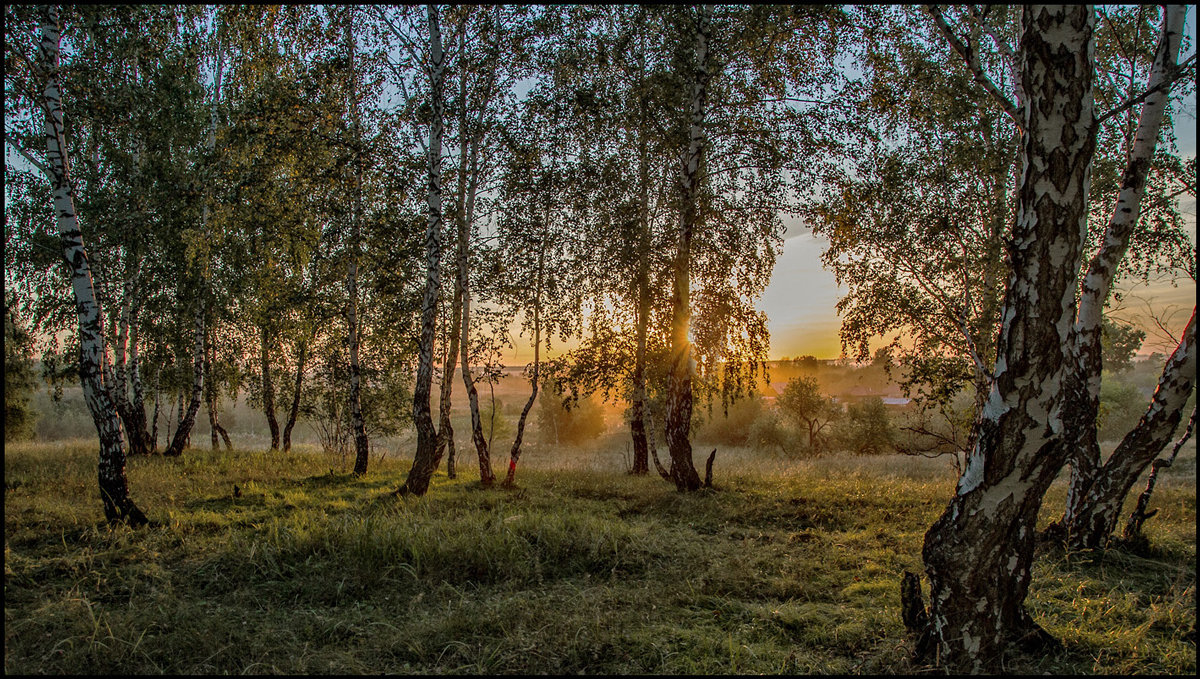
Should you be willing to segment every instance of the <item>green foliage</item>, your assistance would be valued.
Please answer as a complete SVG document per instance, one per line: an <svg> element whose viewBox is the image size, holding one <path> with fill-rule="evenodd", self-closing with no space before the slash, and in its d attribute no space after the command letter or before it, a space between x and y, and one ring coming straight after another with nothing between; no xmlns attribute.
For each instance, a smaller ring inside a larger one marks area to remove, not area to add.
<svg viewBox="0 0 1200 679"><path fill-rule="evenodd" d="M1133 428L1145 413L1149 404L1149 398L1133 385L1112 378L1103 380L1101 385L1098 430L1099 439L1103 441L1119 441Z"/></svg>
<svg viewBox="0 0 1200 679"><path fill-rule="evenodd" d="M886 407L880 397L871 397L857 403L852 403L847 406L845 418L837 422L832 436L839 444L841 448L861 455L891 452L896 438L896 432Z"/></svg>
<svg viewBox="0 0 1200 679"><path fill-rule="evenodd" d="M5 369L4 384L5 413L4 418L4 442L24 440L32 437L37 416L30 403L31 397L37 385L37 376L33 366L33 339L18 314L15 293L5 289L4 330Z"/></svg>
<svg viewBox="0 0 1200 679"><path fill-rule="evenodd" d="M806 433L807 446L814 454L829 447L829 436L824 431L830 423L841 417L842 413L841 407L823 394L817 381L811 377L800 376L790 379L777 399L777 406L783 419L800 431Z"/></svg>
<svg viewBox="0 0 1200 679"><path fill-rule="evenodd" d="M106 528L93 497L95 462L91 445L17 445L5 454L5 673L271 673L708 674L773 673L915 674L899 612L898 583L902 570L919 570L921 538L957 479L945 462L915 458L834 456L786 463L722 449L728 465L720 493L680 494L656 477L629 477L614 466L599 473L530 463L519 492L478 492L472 465L462 465L457 481L437 474L425 499L383 499L407 471L408 460L385 458L366 478L331 473L320 455L196 451L176 460L152 457L129 460L130 481L161 525L146 529ZM1110 551L1102 563L1073 556L1041 555L1035 564L1028 605L1034 620L1067 643L1064 654L1014 654L1005 669L1021 674L1195 674L1195 648L1185 637L1195 622L1195 454L1192 446L1162 475L1154 504L1161 512L1147 525L1153 556ZM1046 500L1057 507L1066 493L1060 481Z"/></svg>
<svg viewBox="0 0 1200 679"><path fill-rule="evenodd" d="M773 408L764 410L758 418L752 424L747 433L747 444L761 450L767 450L787 454L791 454L801 449L803 444L799 436L783 423L777 409Z"/></svg>

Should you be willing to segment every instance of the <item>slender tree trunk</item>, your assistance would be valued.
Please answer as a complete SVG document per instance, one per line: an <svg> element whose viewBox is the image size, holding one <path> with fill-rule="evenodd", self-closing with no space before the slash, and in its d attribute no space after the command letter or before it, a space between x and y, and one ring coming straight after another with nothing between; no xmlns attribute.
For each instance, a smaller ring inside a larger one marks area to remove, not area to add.
<svg viewBox="0 0 1200 679"><path fill-rule="evenodd" d="M1005 297L994 377L987 403L977 417L975 441L952 501L926 534L923 555L931 590L930 624L943 666L955 672L994 672L1000 670L1002 653L1015 641L1051 641L1022 607L1029 587L1037 518L1044 492L1064 464L1067 452L1063 443L1063 386L1083 237L1087 226L1087 198L1097 125L1092 94L1092 58L1095 18L1091 7L1073 6L1027 7L1023 9L1022 88L1030 98L1022 110L1025 132L1022 142L1023 166L1010 252L1011 272Z"/></svg>
<svg viewBox="0 0 1200 679"><path fill-rule="evenodd" d="M631 472L636 475L646 475L649 469L648 448L645 423L646 405L646 384L645 373L647 334L650 310L649 269L650 232L649 217L649 156L647 138L647 123L645 116L649 109L647 101L643 95L642 104L643 115L639 129L639 222L638 267L634 288L636 303L636 347L632 383L630 427L633 445L633 463ZM638 57L639 71L639 84L645 69L644 31L640 31L639 36L642 42Z"/></svg>
<svg viewBox="0 0 1200 679"><path fill-rule="evenodd" d="M212 331L206 341L205 366L206 381L205 386L205 399L208 412L210 426L211 444L213 450L218 450L218 434L223 441L227 451L232 451L232 445L228 433L219 422L218 399L216 381L213 377L212 367L215 362L215 344L212 340Z"/></svg>
<svg viewBox="0 0 1200 679"><path fill-rule="evenodd" d="M451 310L451 326L447 335L448 345L443 362L443 371L440 389L438 445L434 463L435 470L440 463L442 455L446 454L448 478L456 478L454 432L450 417L452 392L457 366L461 329L462 291L456 278Z"/></svg>
<svg viewBox="0 0 1200 679"><path fill-rule="evenodd" d="M190 440L190 434L201 402L204 377L204 343L205 333L204 312L202 299L198 293L195 302L196 307L194 315L193 382L190 399L186 414L182 414L179 425L169 446L163 453L167 456L179 456Z"/></svg>
<svg viewBox="0 0 1200 679"><path fill-rule="evenodd" d="M1069 409L1067 441L1072 453L1072 469L1066 509L1060 523L1072 544L1079 542L1071 535L1080 529L1087 535L1082 541L1099 548L1108 536L1098 537L1092 527L1084 528L1077 523L1090 489L1104 471L1097 437L1102 368L1101 332L1104 306L1109 298L1114 280L1139 217L1145 184L1156 148L1164 112L1170 93L1168 88L1148 96L1140 113L1134 142L1125 170L1121 188L1100 248L1089 264L1088 271L1082 282L1074 339L1074 370L1070 377L1070 394L1072 403ZM1167 6L1147 88L1161 87L1176 65L1186 6Z"/></svg>
<svg viewBox="0 0 1200 679"><path fill-rule="evenodd" d="M428 5L428 19L430 34L429 65L432 116L428 149L429 165L427 199L429 214L425 243L427 276L422 306L421 327L418 348L418 367L413 398L413 416L417 434L417 447L413 464L404 483L397 493L422 495L426 492L434 470L433 464L437 445L437 432L434 426L430 406L434 336L440 285L441 232L442 228L442 196L441 173L444 98L443 94L445 61L441 41L438 12L434 5Z"/></svg>
<svg viewBox="0 0 1200 679"><path fill-rule="evenodd" d="M112 371L116 374L105 376L113 378L105 381L113 386L110 392L115 407L124 427L130 455L145 454L140 445L142 438L137 434L133 420L132 407L128 398L128 386L126 378L126 348L129 332L129 308L133 279L127 272L121 303L119 318L115 328L116 332L115 352L116 358Z"/></svg>
<svg viewBox="0 0 1200 679"><path fill-rule="evenodd" d="M486 487L493 485L495 476L491 466L488 440L484 437L478 403L478 396L469 363L470 315L471 302L469 266L470 250L470 234L473 223L473 213L479 177L479 165L478 154L482 133L482 121L478 120L471 131L467 169L465 210L459 212L458 227L458 286L462 293L462 310L460 348L461 370L469 405L472 427L472 439L476 448L482 485ZM462 121L466 120L465 106Z"/></svg>
<svg viewBox="0 0 1200 679"><path fill-rule="evenodd" d="M307 340L302 340L297 346L297 363L292 402L289 411L288 418L283 431L283 452L289 452L291 447L291 434L298 417L305 368L308 356L308 344L315 336L315 329Z"/></svg>
<svg viewBox="0 0 1200 679"><path fill-rule="evenodd" d="M483 434L482 423L478 403L478 396L469 363L470 296L469 273L469 235L476 189L478 140L474 137L471 142L469 183L465 218L460 220L458 226L458 279L462 294L462 323L460 343L461 370L469 405L472 427L472 438L476 448L482 485L486 487L493 485L495 478L490 462L490 455L487 441Z"/></svg>
<svg viewBox="0 0 1200 679"><path fill-rule="evenodd" d="M454 280L454 289L451 308L451 325L446 356L443 362L443 372L440 390L438 444L434 462L434 470L439 464L444 451L448 446L447 473L450 478L456 478L454 432L450 417L452 390L458 358L462 328L463 291L460 278L456 273ZM459 127L459 167L457 193L455 205L455 221L456 225L464 219L466 198L466 179L469 169L466 139L467 119L467 81L465 77L459 79ZM459 54L464 52L465 32L459 32ZM456 255L455 266L460 266ZM456 237L456 247L461 247Z"/></svg>
<svg viewBox="0 0 1200 679"><path fill-rule="evenodd" d="M160 412L160 406L161 396L160 392L156 388L154 402L153 427L151 433L151 439L152 443L151 452L157 452L157 445L158 441L157 437Z"/></svg>
<svg viewBox="0 0 1200 679"><path fill-rule="evenodd" d="M40 10L42 24L38 56L44 79L43 99L47 160L46 171L52 187L53 203L65 261L70 268L71 284L76 304L80 344L80 377L83 393L99 437L98 481L106 519L111 524L123 522L136 526L148 523L147 518L131 499L125 469L125 451L122 444L119 418L104 382L102 363L105 349L100 310L92 283L92 275L74 205L74 190L67 156L59 80L59 52L60 38L58 8L44 5Z"/></svg>
<svg viewBox="0 0 1200 679"><path fill-rule="evenodd" d="M1074 509L1073 521L1067 525L1067 544L1074 549L1102 549L1115 530L1125 498L1140 475L1169 444L1183 416L1183 410L1193 390L1197 366L1195 307L1180 343L1166 363L1149 407L1135 428L1124 437L1107 461L1097 469L1094 480L1086 488Z"/></svg>
<svg viewBox="0 0 1200 679"><path fill-rule="evenodd" d="M212 371L211 342L206 336L205 347L205 363L204 370L207 377L204 387L205 400L210 428L211 448L214 452L219 449L219 442L217 430L217 420L215 412L215 398L213 386Z"/></svg>
<svg viewBox="0 0 1200 679"><path fill-rule="evenodd" d="M663 467L657 454L656 445L656 438L653 421L653 417L647 408L646 414L647 434L646 440L649 453L656 470L662 478L668 481L672 481L673 477L668 469Z"/></svg>
<svg viewBox="0 0 1200 679"><path fill-rule="evenodd" d="M690 428L693 403L692 382L694 363L689 335L690 325L690 269L692 236L699 221L698 208L698 180L706 143L704 128L707 88L712 75L709 45L713 5L703 5L697 18L695 34L696 69L693 74L690 110L689 145L680 177L682 211L677 253L674 268L674 290L672 299L671 358L667 400L666 425L667 442L672 460L671 472L679 490L693 491L701 488L701 481L693 463L690 439Z"/></svg>
<svg viewBox="0 0 1200 679"><path fill-rule="evenodd" d="M195 324L193 354L193 386L190 400L186 415L181 412L180 422L168 447L163 453L167 456L179 456L184 448L189 445L191 430L202 398L205 326L203 298L203 287L205 282L202 276L198 276L194 315ZM223 73L223 51L218 47L217 64L206 145L210 153L215 149L218 118L218 110ZM203 232L207 234L210 208L206 199L203 205L201 215L201 224ZM182 408L182 394L180 404Z"/></svg>
<svg viewBox="0 0 1200 679"><path fill-rule="evenodd" d="M141 301L138 284L141 273L135 273L131 296L129 320L129 355L128 372L132 389L131 417L128 429L132 432L131 437L130 450L139 454L153 454L157 448L157 438L149 433L146 418L145 393L141 377L139 353L139 338Z"/></svg>
<svg viewBox="0 0 1200 679"><path fill-rule="evenodd" d="M269 428L271 440L270 450L278 450L280 443L280 431L275 409L274 390L270 369L271 365L269 353L269 334L265 324L260 327L260 356L262 399L264 412Z"/></svg>
<svg viewBox="0 0 1200 679"><path fill-rule="evenodd" d="M347 276L347 291L348 295L347 318L350 361L349 371L350 375L349 406L356 453L354 475L361 476L366 473L369 459L369 444L361 407L361 376L359 356L359 339L357 315L357 272L360 244L360 224L362 217L362 180L363 176L362 149L358 147L355 154L354 211L352 215L351 254ZM347 8L346 39L350 52L350 76L352 93L350 105L355 146L361 145L361 127L355 57L356 43L353 32L353 5Z"/></svg>
<svg viewBox="0 0 1200 679"><path fill-rule="evenodd" d="M511 487L515 484L516 467L520 457L523 434L527 417L535 402L539 391L540 351L540 324L541 298L545 249L546 245L543 239L538 255L538 263L534 302L534 359L531 380L531 394L524 407L518 422L514 442L510 452L510 462L504 486ZM493 404L493 417L495 409Z"/></svg>

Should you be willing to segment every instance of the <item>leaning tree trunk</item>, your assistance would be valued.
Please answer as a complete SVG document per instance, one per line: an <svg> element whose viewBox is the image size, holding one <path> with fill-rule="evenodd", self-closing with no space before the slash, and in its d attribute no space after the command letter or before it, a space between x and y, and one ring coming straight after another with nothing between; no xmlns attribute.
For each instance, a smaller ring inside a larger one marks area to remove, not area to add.
<svg viewBox="0 0 1200 679"><path fill-rule="evenodd" d="M1171 92L1166 86L1176 66L1186 6L1167 6L1164 13L1162 30L1147 86L1151 91L1142 108L1119 194L1099 249L1091 261L1082 283L1074 340L1075 368L1070 380L1072 405L1068 410L1069 416L1066 440L1072 449L1072 469L1065 512L1059 524L1068 534L1068 542L1079 544L1077 538L1069 537L1072 530L1080 527L1078 520L1090 488L1104 472L1101 463L1097 423L1099 414L1102 365L1101 333L1103 309L1139 218L1144 188L1156 148L1164 112ZM1097 536L1094 529L1086 529L1084 543L1093 544Z"/></svg>
<svg viewBox="0 0 1200 679"><path fill-rule="evenodd" d="M99 437L98 481L106 519L109 524L124 522L136 526L148 523L147 518L131 499L125 470L126 460L120 432L120 422L103 379L102 368L104 341L100 310L92 283L91 271L74 205L74 191L67 157L58 69L60 38L58 8L44 5L40 10L42 23L39 47L39 64L45 79L43 97L47 153L45 170L52 187L53 203L65 261L68 265L77 312L80 344L80 379L83 393Z"/></svg>
<svg viewBox="0 0 1200 679"><path fill-rule="evenodd" d="M457 221L458 231L458 284L462 292L462 321L460 345L461 372L467 394L472 426L472 439L476 449L480 473L481 484L487 488L494 484L495 476L491 466L488 440L484 437L478 403L478 396L469 365L470 295L469 255L470 249L470 235L473 223L474 208L480 172L479 151L483 133L483 114L488 104L485 98L469 135L469 157L467 163L465 203L465 210L460 209ZM464 89L461 105L460 134L467 134L466 98ZM492 82L488 84L488 90L494 84L496 64L492 62ZM460 208L462 195L460 187ZM498 22L494 28L499 29Z"/></svg>
<svg viewBox="0 0 1200 679"><path fill-rule="evenodd" d="M437 433L432 418L430 404L435 326L440 285L441 234L442 226L442 195L441 174L444 96L443 92L445 64L436 6L428 5L429 41L429 71L431 87L431 116L427 197L429 215L425 241L427 276L422 306L421 327L418 346L418 366L413 398L413 417L417 435L417 446L413 464L404 483L396 493L422 495L426 492L433 473L437 442Z"/></svg>
<svg viewBox="0 0 1200 679"><path fill-rule="evenodd" d="M202 389L204 377L204 345L205 329L203 303L199 292L195 298L193 364L193 383L190 400L185 414L181 416L180 421L170 444L163 454L167 456L179 456L188 442L202 398Z"/></svg>
<svg viewBox="0 0 1200 679"><path fill-rule="evenodd" d="M1156 514L1157 510L1147 511L1160 469L1171 467L1176 459L1180 450L1191 436L1194 430L1196 421L1196 409L1194 406L1184 433L1176 443L1171 453L1167 458L1154 460L1151 471L1147 481L1146 487L1140 495L1124 529L1123 539L1127 541L1146 540L1142 534L1142 529L1144 522Z"/></svg>
<svg viewBox="0 0 1200 679"><path fill-rule="evenodd" d="M1180 343L1166 363L1149 407L1134 429L1125 436L1105 463L1099 467L1093 481L1083 493L1066 528L1068 545L1074 549L1102 549L1114 532L1126 496L1141 474L1169 444L1183 416L1183 410L1193 390L1197 366L1195 307Z"/></svg>
<svg viewBox="0 0 1200 679"><path fill-rule="evenodd" d="M690 430L693 401L692 382L694 363L689 335L690 323L690 265L692 236L698 222L698 180L706 142L704 128L707 87L711 77L711 61L709 43L713 5L703 5L696 22L695 41L696 68L693 75L690 110L689 145L680 177L680 189L682 212L675 264L671 337L671 352L665 429L672 463L671 472L678 489L691 491L701 488L701 481L693 463L690 439Z"/></svg>
<svg viewBox="0 0 1200 679"><path fill-rule="evenodd" d="M531 379L531 394L524 407L518 422L514 442L510 452L510 462L503 486L512 487L515 483L516 468L520 457L522 440L527 417L535 402L539 391L540 347L540 324L541 298L545 249L544 241L539 249L534 302L534 358Z"/></svg>
<svg viewBox="0 0 1200 679"><path fill-rule="evenodd" d="M488 445L483 433L477 393L469 363L469 338L470 294L467 264L468 254L467 248L464 244L466 228L464 220L459 227L458 281L462 291L462 323L460 343L460 356L462 377L468 399L472 428L472 439L476 448L482 485L491 486L494 482L494 473L491 467Z"/></svg>
<svg viewBox="0 0 1200 679"><path fill-rule="evenodd" d="M656 470L663 479L668 481L672 481L673 477L669 470L662 465L657 453L655 432L652 415L647 408L646 416L647 430L647 435L646 440L649 453Z"/></svg>
<svg viewBox="0 0 1200 679"><path fill-rule="evenodd" d="M975 441L952 501L926 534L922 557L931 584L930 627L944 667L957 672L999 672L1002 654L1013 642L1051 641L1024 609L1034 552L1037 518L1044 492L1062 468L1068 452L1063 444L1063 389L1069 340L1075 313L1075 293L1083 239L1087 225L1087 200L1096 124L1092 92L1093 10L1078 6L1036 6L1023 9L1022 88L1030 98L1021 109L1025 131L1022 142L1023 165L1010 251L1011 265L990 395L975 424Z"/></svg>
<svg viewBox="0 0 1200 679"><path fill-rule="evenodd" d="M453 385L457 366L461 326L462 292L456 280L451 309L451 325L448 335L448 345L443 362L443 371L440 389L438 443L434 463L435 470L440 463L442 456L446 455L447 474L449 478L456 478L456 454L453 428L450 416Z"/></svg>

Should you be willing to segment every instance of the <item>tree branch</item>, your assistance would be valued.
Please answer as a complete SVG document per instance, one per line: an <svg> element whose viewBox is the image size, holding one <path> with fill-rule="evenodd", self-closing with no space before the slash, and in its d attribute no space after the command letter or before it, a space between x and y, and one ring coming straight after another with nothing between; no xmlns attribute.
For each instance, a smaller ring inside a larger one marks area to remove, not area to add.
<svg viewBox="0 0 1200 679"><path fill-rule="evenodd" d="M1126 101L1097 118L1097 125L1101 124L1110 118L1121 113L1138 104L1143 102L1151 95L1161 91L1167 90L1178 80L1186 74L1185 72L1189 66L1194 65L1196 56L1194 53L1183 62L1173 68L1171 73L1165 77L1163 81L1145 91L1141 94Z"/></svg>
<svg viewBox="0 0 1200 679"><path fill-rule="evenodd" d="M24 158L38 169L48 178L53 178L49 168L40 160L33 156L13 140L10 135L5 134L5 143L18 152Z"/></svg>
<svg viewBox="0 0 1200 679"><path fill-rule="evenodd" d="M1019 129L1024 129L1020 108L1006 96L999 89L983 71L979 60L977 51L957 37L936 5L926 5L925 9L954 50L963 58L975 81L982 86L997 101L1008 116L1012 119Z"/></svg>

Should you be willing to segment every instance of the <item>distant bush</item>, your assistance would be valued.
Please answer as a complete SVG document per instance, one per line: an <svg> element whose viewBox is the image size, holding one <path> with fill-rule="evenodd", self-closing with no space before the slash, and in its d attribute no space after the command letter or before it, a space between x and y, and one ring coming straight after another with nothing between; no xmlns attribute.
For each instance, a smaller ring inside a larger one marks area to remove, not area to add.
<svg viewBox="0 0 1200 679"><path fill-rule="evenodd" d="M819 385L815 379L808 377L797 377L789 380L777 400L777 407L782 417L799 431L804 433L807 447L818 453L822 450L828 449L830 443L828 429L830 424L843 417L841 406L822 393Z"/></svg>
<svg viewBox="0 0 1200 679"><path fill-rule="evenodd" d="M773 408L766 408L754 422L748 431L747 444L762 450L773 450L788 455L795 455L808 451L800 436L785 425L777 410Z"/></svg>
<svg viewBox="0 0 1200 679"><path fill-rule="evenodd" d="M848 405L845 417L836 423L832 437L837 447L858 454L878 454L892 451L896 437L896 430L890 419L888 411L881 398L871 397L859 403L852 403Z"/></svg>

